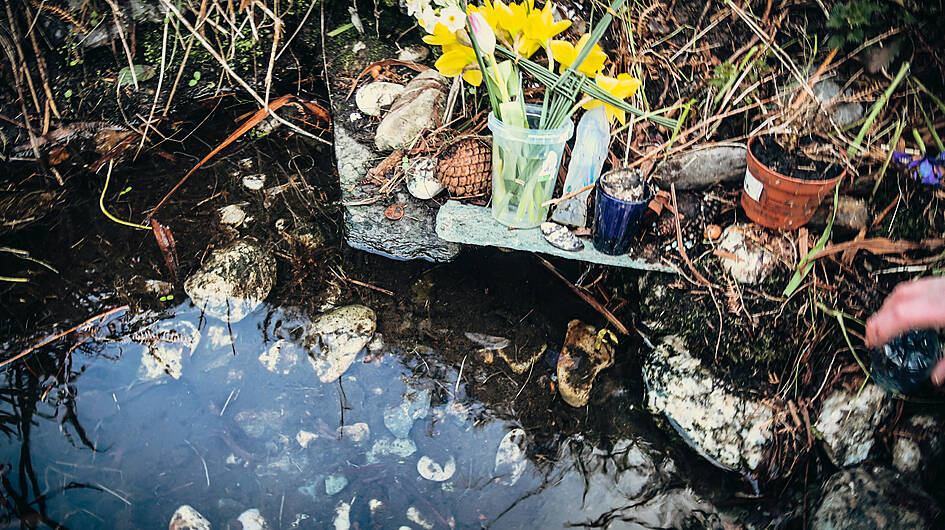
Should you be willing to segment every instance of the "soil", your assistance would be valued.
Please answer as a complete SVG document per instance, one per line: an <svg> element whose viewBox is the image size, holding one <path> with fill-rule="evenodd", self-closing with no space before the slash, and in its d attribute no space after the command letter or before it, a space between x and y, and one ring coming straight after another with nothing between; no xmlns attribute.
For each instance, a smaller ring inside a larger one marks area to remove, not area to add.
<svg viewBox="0 0 945 530"><path fill-rule="evenodd" d="M842 171L842 166L837 163L831 163L807 157L801 150L804 146L813 144L814 140L807 138L802 138L793 151L786 149L772 136L761 136L756 138L752 144L752 152L759 162L783 175L803 180L814 181L830 180L838 176Z"/></svg>

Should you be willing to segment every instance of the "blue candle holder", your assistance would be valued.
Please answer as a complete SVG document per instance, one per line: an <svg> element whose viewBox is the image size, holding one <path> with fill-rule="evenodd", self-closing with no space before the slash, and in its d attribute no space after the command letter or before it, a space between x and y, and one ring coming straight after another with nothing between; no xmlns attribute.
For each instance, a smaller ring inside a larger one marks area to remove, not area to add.
<svg viewBox="0 0 945 530"><path fill-rule="evenodd" d="M598 178L595 188L595 208L592 233L594 248L600 252L610 255L621 255L628 252L639 229L642 218L653 196L649 186L644 186L646 198L640 201L628 201L616 198L607 193L602 187L602 178ZM620 169L613 171L625 171Z"/></svg>

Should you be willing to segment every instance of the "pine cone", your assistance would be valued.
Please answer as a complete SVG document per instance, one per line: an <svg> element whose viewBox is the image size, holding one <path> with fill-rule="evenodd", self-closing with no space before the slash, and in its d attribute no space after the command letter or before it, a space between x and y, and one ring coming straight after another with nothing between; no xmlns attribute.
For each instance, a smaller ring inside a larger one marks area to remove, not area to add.
<svg viewBox="0 0 945 530"><path fill-rule="evenodd" d="M438 180L449 192L451 196L460 197L483 194L490 191L492 182L491 165L491 146L485 141L475 138L467 138L455 142L439 155L435 175Z"/></svg>

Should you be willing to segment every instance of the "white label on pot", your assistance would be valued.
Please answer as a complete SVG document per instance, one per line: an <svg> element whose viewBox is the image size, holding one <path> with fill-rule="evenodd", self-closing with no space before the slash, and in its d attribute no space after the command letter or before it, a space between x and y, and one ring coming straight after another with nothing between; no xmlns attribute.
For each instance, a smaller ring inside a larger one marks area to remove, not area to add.
<svg viewBox="0 0 945 530"><path fill-rule="evenodd" d="M763 190L763 185L746 167L746 173L744 181L744 192L755 201L759 201Z"/></svg>

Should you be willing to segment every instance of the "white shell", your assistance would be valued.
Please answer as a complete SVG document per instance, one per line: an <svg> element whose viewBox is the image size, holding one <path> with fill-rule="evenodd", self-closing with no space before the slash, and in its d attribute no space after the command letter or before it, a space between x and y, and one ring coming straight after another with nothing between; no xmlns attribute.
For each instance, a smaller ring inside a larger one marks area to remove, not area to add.
<svg viewBox="0 0 945 530"><path fill-rule="evenodd" d="M436 482L442 482L450 479L456 471L455 459L451 456L442 466L428 456L423 456L418 460L417 465L418 473L425 479Z"/></svg>
<svg viewBox="0 0 945 530"><path fill-rule="evenodd" d="M242 182L245 187L250 190L255 191L259 190L263 188L265 184L266 176L263 174L256 174L252 175L247 175L243 177Z"/></svg>
<svg viewBox="0 0 945 530"><path fill-rule="evenodd" d="M408 191L415 197L422 200L431 199L443 190L444 188L434 176L434 170L436 166L436 161L434 158L425 157L416 159L411 162L407 172L408 177L407 184Z"/></svg>
<svg viewBox="0 0 945 530"><path fill-rule="evenodd" d="M541 231L547 241L552 245L566 251L578 251L584 249L584 244L569 230L565 227L556 223L550 222L545 222L540 225Z"/></svg>

